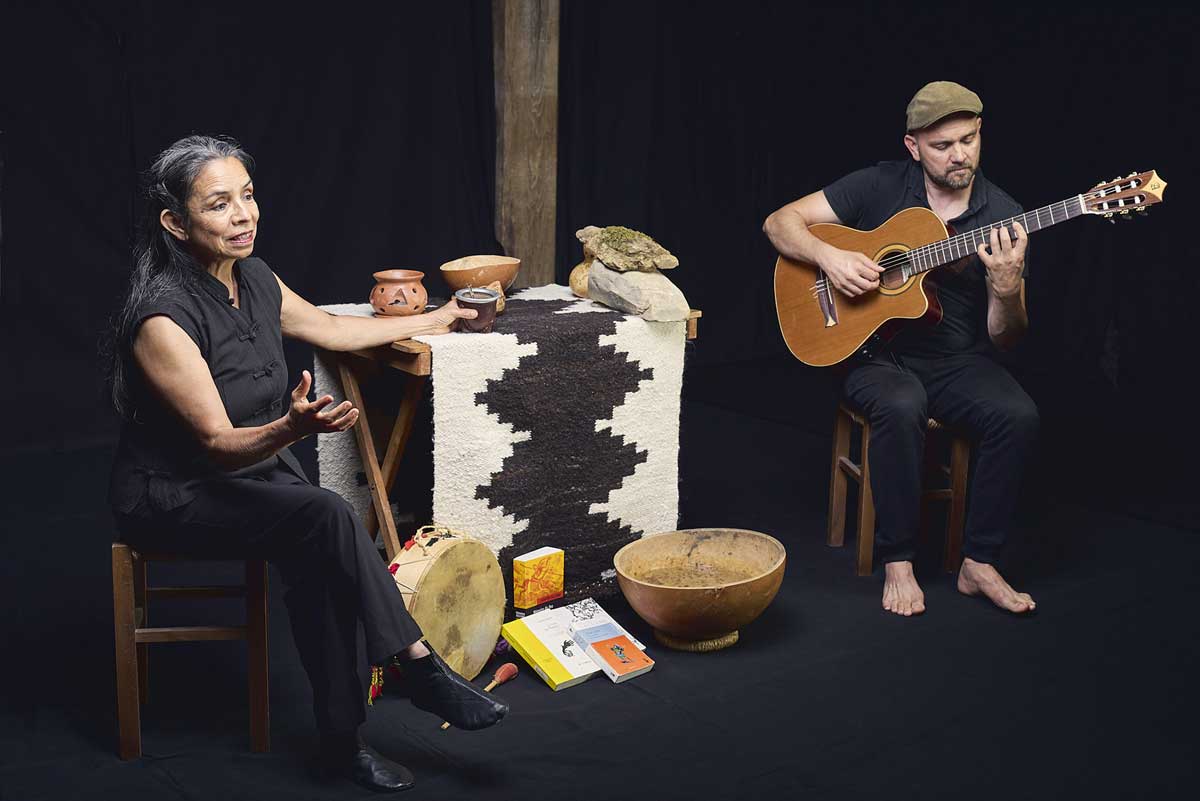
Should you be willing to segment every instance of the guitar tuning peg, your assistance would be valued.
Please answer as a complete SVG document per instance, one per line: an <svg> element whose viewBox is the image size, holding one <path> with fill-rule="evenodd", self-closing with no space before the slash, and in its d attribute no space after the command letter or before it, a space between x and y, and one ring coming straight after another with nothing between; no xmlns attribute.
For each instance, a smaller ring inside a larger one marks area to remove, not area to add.
<svg viewBox="0 0 1200 801"><path fill-rule="evenodd" d="M1150 207L1146 206L1141 206L1136 209L1137 212L1141 214L1146 214L1150 211Z"/></svg>
<svg viewBox="0 0 1200 801"><path fill-rule="evenodd" d="M1108 212L1103 215L1103 218L1107 221L1111 223L1115 223L1114 214L1113 212Z"/></svg>

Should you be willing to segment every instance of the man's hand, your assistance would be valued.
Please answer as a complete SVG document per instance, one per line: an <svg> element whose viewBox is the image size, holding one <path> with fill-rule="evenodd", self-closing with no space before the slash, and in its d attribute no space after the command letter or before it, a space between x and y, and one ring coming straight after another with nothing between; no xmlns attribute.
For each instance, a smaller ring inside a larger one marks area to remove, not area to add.
<svg viewBox="0 0 1200 801"><path fill-rule="evenodd" d="M1020 224L1014 221L1013 225L1016 235L1015 242L1007 226L993 227L990 233L990 246L980 245L977 252L986 269L989 283L994 295L1000 298L1010 297L1020 292L1025 255L1028 241L1026 232Z"/></svg>
<svg viewBox="0 0 1200 801"><path fill-rule="evenodd" d="M311 374L305 369L298 385L291 393L292 403L288 415L288 425L299 439L315 433L330 433L344 431L352 427L358 419L359 413L348 400L331 409L324 410L333 400L332 396L326 395L313 402L306 400L312 385Z"/></svg>
<svg viewBox="0 0 1200 801"><path fill-rule="evenodd" d="M879 286L879 276L884 270L865 255L857 252L835 249L819 265L835 288L845 296L856 297Z"/></svg>

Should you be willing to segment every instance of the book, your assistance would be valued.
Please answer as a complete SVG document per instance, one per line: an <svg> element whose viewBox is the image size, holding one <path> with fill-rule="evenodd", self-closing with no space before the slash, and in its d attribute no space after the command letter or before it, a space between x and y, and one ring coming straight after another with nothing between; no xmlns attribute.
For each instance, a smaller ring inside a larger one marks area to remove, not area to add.
<svg viewBox="0 0 1200 801"><path fill-rule="evenodd" d="M564 569L564 553L562 549L553 547L543 547L516 557L513 561L513 606L518 615L527 614L537 608L546 606L552 602L563 597Z"/></svg>
<svg viewBox="0 0 1200 801"><path fill-rule="evenodd" d="M570 614L565 607L545 610L504 624L501 628L501 634L510 645L554 691L573 686L589 679L599 671L599 667L574 640L569 632Z"/></svg>
<svg viewBox="0 0 1200 801"><path fill-rule="evenodd" d="M588 645L587 653L613 682L619 683L643 674L651 670L655 662L635 646L628 637L618 635L614 637L593 642Z"/></svg>
<svg viewBox="0 0 1200 801"><path fill-rule="evenodd" d="M527 609L514 608L514 616L519 619L549 609L557 608L561 606L561 599L549 601Z"/></svg>
<svg viewBox="0 0 1200 801"><path fill-rule="evenodd" d="M645 645L621 626L593 599L589 597L564 607L570 614L570 623L573 639L583 648L594 641L615 636L625 636L641 651L645 651Z"/></svg>
<svg viewBox="0 0 1200 801"><path fill-rule="evenodd" d="M643 651L646 647L623 628L591 597L562 607L544 609L504 624L500 633L510 645L554 691L580 684L601 671L601 665L586 653L586 648L598 639L608 639L615 636L626 637L636 650Z"/></svg>

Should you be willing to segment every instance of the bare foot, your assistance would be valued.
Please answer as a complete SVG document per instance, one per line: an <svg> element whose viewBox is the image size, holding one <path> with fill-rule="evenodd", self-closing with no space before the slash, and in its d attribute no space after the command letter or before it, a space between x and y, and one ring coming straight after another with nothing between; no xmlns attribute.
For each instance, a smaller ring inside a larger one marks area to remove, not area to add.
<svg viewBox="0 0 1200 801"><path fill-rule="evenodd" d="M924 594L915 579L911 562L905 561L885 563L885 582L882 605L885 610L904 616L918 615L925 611Z"/></svg>
<svg viewBox="0 0 1200 801"><path fill-rule="evenodd" d="M961 593L972 596L983 594L1000 608L1014 613L1021 614L1032 611L1036 608L1036 604L1029 594L1016 592L1000 575L992 565L975 561L969 558L964 558L957 580L957 588Z"/></svg>

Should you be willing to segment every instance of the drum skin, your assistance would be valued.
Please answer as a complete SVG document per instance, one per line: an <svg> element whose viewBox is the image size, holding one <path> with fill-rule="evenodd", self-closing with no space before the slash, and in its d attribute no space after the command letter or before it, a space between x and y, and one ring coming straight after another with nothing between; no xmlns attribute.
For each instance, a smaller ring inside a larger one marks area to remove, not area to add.
<svg viewBox="0 0 1200 801"><path fill-rule="evenodd" d="M506 601L503 579L498 561L490 549L480 541L465 536L436 532L429 534L422 532L413 538L413 544L398 554L392 563L396 567L393 574L409 612L421 628L426 640L453 670L468 679L476 678L492 654L500 633Z"/></svg>

